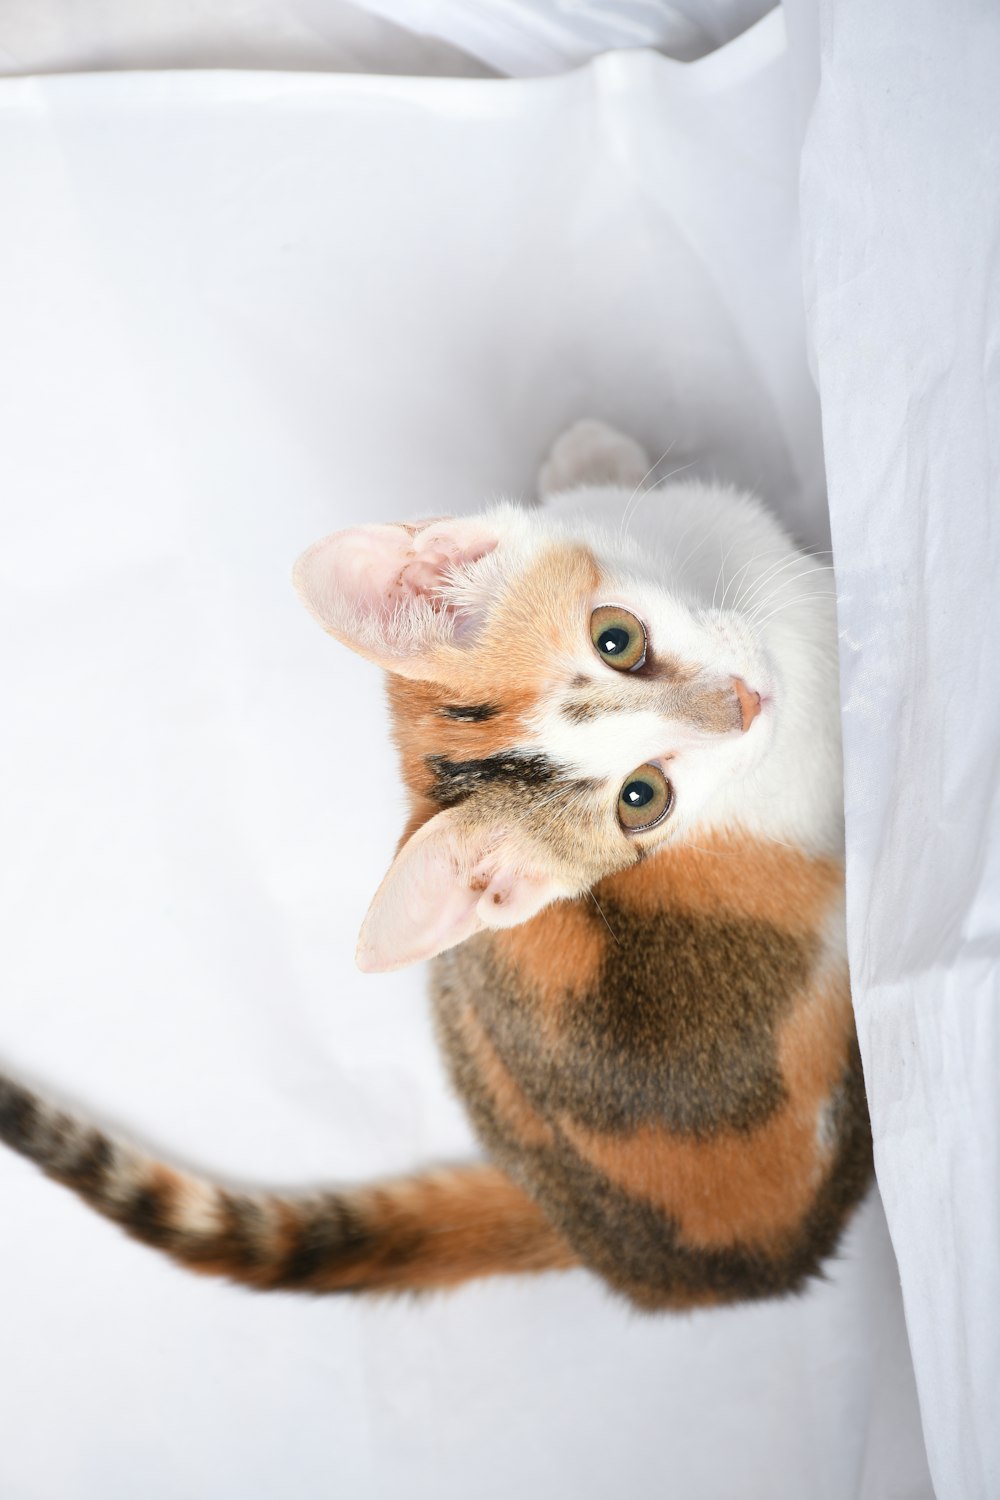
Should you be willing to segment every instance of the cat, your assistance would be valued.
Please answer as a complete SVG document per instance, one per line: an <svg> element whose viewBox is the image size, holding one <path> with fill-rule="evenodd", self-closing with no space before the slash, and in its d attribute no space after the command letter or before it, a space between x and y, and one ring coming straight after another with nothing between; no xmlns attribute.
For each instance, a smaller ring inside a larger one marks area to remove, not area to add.
<svg viewBox="0 0 1000 1500"><path fill-rule="evenodd" d="M448 1068L489 1159L376 1184L296 1197L231 1191L183 1174L53 1108L12 1080L0 1079L0 1136L132 1235L189 1267L261 1289L375 1292L442 1289L479 1276L586 1266L637 1307L678 1309L784 1295L820 1271L871 1179L871 1139L845 957L837 651L831 572L798 550L759 500L713 483L676 482L644 491L649 459L634 440L590 419L558 439L540 475L541 509L498 504L479 515L357 527L321 540L300 558L294 578L304 604L330 634L384 669L410 814L398 851L362 926L356 958L366 972L429 960L436 1025Z"/></svg>

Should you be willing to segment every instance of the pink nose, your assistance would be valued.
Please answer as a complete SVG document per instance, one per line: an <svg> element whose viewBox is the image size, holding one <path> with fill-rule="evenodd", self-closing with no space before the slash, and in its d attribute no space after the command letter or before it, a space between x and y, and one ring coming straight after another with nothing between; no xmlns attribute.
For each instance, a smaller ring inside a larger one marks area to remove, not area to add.
<svg viewBox="0 0 1000 1500"><path fill-rule="evenodd" d="M761 701L760 694L748 688L744 681L738 677L732 677L732 683L741 710L741 728L743 732L747 731L761 710Z"/></svg>

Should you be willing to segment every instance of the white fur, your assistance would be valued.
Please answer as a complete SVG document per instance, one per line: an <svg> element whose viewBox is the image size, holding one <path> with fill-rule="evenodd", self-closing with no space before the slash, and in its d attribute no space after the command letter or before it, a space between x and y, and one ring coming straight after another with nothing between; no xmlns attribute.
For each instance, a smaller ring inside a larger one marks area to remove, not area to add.
<svg viewBox="0 0 1000 1500"><path fill-rule="evenodd" d="M534 724L533 742L580 774L607 778L611 811L618 788L631 771L648 760L661 764L675 788L676 803L663 836L696 840L712 830L743 831L752 836L793 843L812 853L842 853L842 796L835 602L832 570L799 551L762 503L727 486L688 482L651 490L624 535L620 523L633 494L616 487L583 487L553 497L541 513L497 505L481 517L501 537L498 547L461 582L460 593L468 607L482 610L529 558L554 541L578 540L588 545L616 586L591 602L624 604L644 622L653 649L701 667L707 679L721 684L738 675L763 698L762 712L745 734L701 735L689 724L662 719L650 712L624 712L576 725L559 713L560 690L547 697ZM583 630L577 653L561 670L606 681L611 670L597 658Z"/></svg>
<svg viewBox="0 0 1000 1500"><path fill-rule="evenodd" d="M538 495L543 500L558 492L572 489L582 484L601 482L631 489L641 485L651 471L648 455L638 442L600 420L588 418L577 422L558 437L538 475Z"/></svg>
<svg viewBox="0 0 1000 1500"><path fill-rule="evenodd" d="M842 850L842 793L835 601L832 572L801 553L759 502L724 486L684 483L653 490L633 519L630 536L622 539L617 528L625 497L607 489L582 489L556 499L560 514L591 527L610 514L592 544L599 554L621 555L620 598L645 622L653 647L701 664L708 675L740 677L763 697L763 710L744 735L712 737L696 745L664 724L666 742L651 758L672 754L668 773L677 793L672 833L696 836L705 829L740 827L755 836L797 843L808 850L836 854ZM625 764L633 750L622 748L623 776L639 763Z"/></svg>

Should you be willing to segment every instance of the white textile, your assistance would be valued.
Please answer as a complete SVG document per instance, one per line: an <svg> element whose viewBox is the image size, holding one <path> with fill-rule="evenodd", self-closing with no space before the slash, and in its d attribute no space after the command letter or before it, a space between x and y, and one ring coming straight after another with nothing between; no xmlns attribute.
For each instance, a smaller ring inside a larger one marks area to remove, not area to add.
<svg viewBox="0 0 1000 1500"><path fill-rule="evenodd" d="M881 1188L899 1261L932 1473L939 1500L995 1500L1000 1488L1000 707L994 681L1000 649L1000 10L992 0L920 0L875 7L863 0L823 3L822 85L804 159L803 223L837 565L844 713L850 956Z"/></svg>
<svg viewBox="0 0 1000 1500"><path fill-rule="evenodd" d="M502 73L520 77L564 70L614 48L654 47L672 57L687 60L700 57L733 38L773 7L777 0L569 0L432 0L357 0L363 9L457 46Z"/></svg>

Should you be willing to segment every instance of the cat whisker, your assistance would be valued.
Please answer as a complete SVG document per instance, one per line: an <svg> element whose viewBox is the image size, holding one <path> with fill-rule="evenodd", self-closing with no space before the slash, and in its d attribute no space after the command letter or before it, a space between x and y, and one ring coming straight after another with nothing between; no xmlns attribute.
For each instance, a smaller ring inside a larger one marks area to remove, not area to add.
<svg viewBox="0 0 1000 1500"><path fill-rule="evenodd" d="M804 557L798 553L788 556L785 552L781 552L775 560L755 581L748 596L751 599L758 591L774 578L789 568L807 561Z"/></svg>
<svg viewBox="0 0 1000 1500"><path fill-rule="evenodd" d="M724 571L725 565L736 543L734 542L729 546L721 560L719 573L717 576L715 588L713 591L712 610L716 607L716 597L720 581L724 581ZM729 585L726 585L723 595L723 601L728 590ZM720 543L720 553L721 551L721 541Z"/></svg>
<svg viewBox="0 0 1000 1500"><path fill-rule="evenodd" d="M767 606L782 602L781 591L801 582L806 578L819 573L830 574L831 570L823 564L821 567L790 576L775 585L773 592L759 599L755 605L749 609L744 608L744 613L753 622Z"/></svg>
<svg viewBox="0 0 1000 1500"><path fill-rule="evenodd" d="M802 573L794 574L780 585L775 582L781 574L794 565L806 560L798 555L773 566L758 580L753 588L740 600L740 607L746 609L767 585L783 587L813 573L833 570L829 564L821 564Z"/></svg>
<svg viewBox="0 0 1000 1500"><path fill-rule="evenodd" d="M696 515L684 529L678 538L672 544L675 554L680 545L684 542L698 524L700 519ZM704 537L700 540L705 541ZM697 545L701 545L700 541Z"/></svg>
<svg viewBox="0 0 1000 1500"><path fill-rule="evenodd" d="M741 578L745 576L747 570L752 564L752 560L742 565L744 566L736 571L724 591L719 608L724 610L729 588ZM738 587L734 602L734 609L738 600L740 591Z"/></svg>
<svg viewBox="0 0 1000 1500"><path fill-rule="evenodd" d="M722 541L719 537L719 547L720 559L719 570L717 574L714 588L711 608L714 609L716 596L724 566L725 558L722 547Z"/></svg>
<svg viewBox="0 0 1000 1500"><path fill-rule="evenodd" d="M782 606L790 603L797 598L805 598L805 594L794 594L789 597L779 594L766 598L760 598L752 609L748 609L745 615L751 625L756 624L762 614L763 610ZM797 583L809 576L809 573L801 573L793 579L789 579L786 583ZM822 582L819 586L814 584L814 588L822 588ZM833 588L831 592L837 592L837 588Z"/></svg>
<svg viewBox="0 0 1000 1500"><path fill-rule="evenodd" d="M748 570L767 556L767 552L757 552L734 575L732 582L734 582L742 576L745 577ZM734 611L739 608L740 601L745 590L742 586L738 590L731 607ZM725 602L728 591L728 586L720 604L720 608L725 607ZM783 550L778 560L785 555ZM750 587L748 582L745 587Z"/></svg>
<svg viewBox="0 0 1000 1500"><path fill-rule="evenodd" d="M605 914L592 890L588 890L588 894L595 905L613 939L620 948L623 945L611 926Z"/></svg>
<svg viewBox="0 0 1000 1500"><path fill-rule="evenodd" d="M822 592L803 596L788 601L778 606L761 619L753 621L754 626L758 631L775 616L788 608L808 602L824 599L836 601L837 597L836 592Z"/></svg>
<svg viewBox="0 0 1000 1500"><path fill-rule="evenodd" d="M778 566L786 556L785 550L782 548L773 562L766 569L764 574L753 578L747 578L737 592L731 607L734 611L739 609L748 591L758 583ZM774 549L768 549L753 555L740 571L743 575L751 568L771 555Z"/></svg>
<svg viewBox="0 0 1000 1500"><path fill-rule="evenodd" d="M674 563L675 570L679 573L683 571L701 548L711 539L709 534L706 533L687 553L680 563ZM688 535L693 526L698 524L697 517L690 527L686 529L684 536Z"/></svg>
<svg viewBox="0 0 1000 1500"><path fill-rule="evenodd" d="M724 858L731 858L735 857L735 851L722 849L711 849L681 840L677 847L681 847L689 850L713 857Z"/></svg>
<svg viewBox="0 0 1000 1500"><path fill-rule="evenodd" d="M689 463L676 467L667 474L642 490L637 497L628 518L627 525L630 526L642 502L653 489L659 489L679 474L695 466L695 460ZM623 534L620 528L620 539L623 539Z"/></svg>
<svg viewBox="0 0 1000 1500"><path fill-rule="evenodd" d="M647 470L633 490L624 507L618 533L619 543L623 540L627 532L628 526L631 522L630 508L636 501L636 510L645 491L646 482L672 450L677 440L676 437Z"/></svg>

